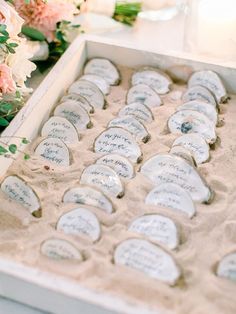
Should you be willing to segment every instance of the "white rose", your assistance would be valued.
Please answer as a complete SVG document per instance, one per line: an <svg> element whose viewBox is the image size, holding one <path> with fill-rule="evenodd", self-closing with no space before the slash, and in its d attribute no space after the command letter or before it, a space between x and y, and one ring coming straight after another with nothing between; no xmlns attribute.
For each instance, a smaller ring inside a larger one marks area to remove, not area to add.
<svg viewBox="0 0 236 314"><path fill-rule="evenodd" d="M7 26L7 30L11 38L15 38L21 31L22 26L24 22L25 21L21 18L13 7L5 1L4 0L0 0L0 23L4 24Z"/></svg>
<svg viewBox="0 0 236 314"><path fill-rule="evenodd" d="M15 81L18 87L23 88L25 87L25 81L31 76L31 72L35 70L37 66L32 62L28 60L33 57L33 52L28 49L27 48L27 44L25 39L21 38L17 39L19 40L14 40L18 45L18 46L15 50L15 54L9 54L6 59L5 63L11 68L14 81Z"/></svg>

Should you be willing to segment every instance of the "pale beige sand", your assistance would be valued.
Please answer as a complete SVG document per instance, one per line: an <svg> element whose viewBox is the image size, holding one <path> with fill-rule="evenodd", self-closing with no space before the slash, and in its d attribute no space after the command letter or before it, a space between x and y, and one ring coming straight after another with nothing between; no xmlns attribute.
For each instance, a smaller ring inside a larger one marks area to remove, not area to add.
<svg viewBox="0 0 236 314"><path fill-rule="evenodd" d="M112 88L112 93L108 97L109 108L105 111L98 111L91 117L95 127L84 132L82 140L77 147L72 147L73 163L68 169L59 169L53 166L48 171L44 167L46 162L33 156L27 163L18 158L7 174L17 174L28 182L37 193L41 201L43 212L43 218L38 220L34 218L23 208L14 202L7 200L6 196L0 192L0 255L4 256L38 268L62 275L74 278L84 286L122 298L132 303L145 304L152 309L157 309L161 305L177 314L236 314L236 284L227 280L216 277L214 271L217 262L226 254L236 249L236 129L235 125L236 115L236 96L227 104L221 105L222 111L220 118L225 120L225 125L217 129L217 133L221 140L221 144L215 151L211 151L211 161L200 166L199 170L216 194L214 201L211 205L197 205L197 215L191 220L184 216L167 209L148 206L144 204L145 197L152 187L149 181L138 172L133 180L125 182L125 195L123 199L112 199L113 203L116 209L116 214L106 215L98 209L92 209L102 223L102 237L97 243L93 244L86 238L71 236L55 231L55 225L59 217L64 213L79 206L72 204L62 204L61 200L65 190L78 184L82 170L96 160L98 156L91 151L95 137L106 128L108 122L117 115L120 108L124 106L131 70L127 69L121 69L122 77L122 85ZM112 259L115 246L121 241L135 235L127 231L127 227L134 217L150 212L161 213L174 219L179 229L181 236L181 244L177 250L171 253L182 269L184 279L175 287L170 287L163 283L149 278L143 274L125 267L112 265ZM164 106L154 109L155 122L146 126L152 137L150 142L141 146L145 160L156 153L168 151L176 136L163 133L167 119L181 101L172 99L176 96L176 91L185 89L177 85L170 94L164 97ZM40 243L51 236L67 239L73 243L82 251L86 259L81 265L69 262L54 262L40 255ZM31 146L30 151L33 155L33 150L39 138Z"/></svg>

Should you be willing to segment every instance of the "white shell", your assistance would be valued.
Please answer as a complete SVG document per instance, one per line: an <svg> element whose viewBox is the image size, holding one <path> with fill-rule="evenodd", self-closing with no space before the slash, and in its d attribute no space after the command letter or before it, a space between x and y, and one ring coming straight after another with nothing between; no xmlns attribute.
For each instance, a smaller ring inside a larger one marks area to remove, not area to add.
<svg viewBox="0 0 236 314"><path fill-rule="evenodd" d="M132 165L128 159L120 155L116 154L107 154L107 155L100 157L96 162L96 164L101 164L107 166L108 166L114 170L117 174L119 176L122 178L129 179L133 178L135 174L133 165Z"/></svg>
<svg viewBox="0 0 236 314"><path fill-rule="evenodd" d="M184 103L196 100L206 102L214 106L215 107L217 107L217 103L212 93L205 87L199 85L195 85L187 89L187 91L183 94L182 99Z"/></svg>
<svg viewBox="0 0 236 314"><path fill-rule="evenodd" d="M98 153L114 153L119 154L127 158L133 162L137 162L141 161L142 154L139 146L134 139L130 132L118 127L112 127L102 132L96 139L94 145L94 151Z"/></svg>
<svg viewBox="0 0 236 314"><path fill-rule="evenodd" d="M197 164L200 164L207 161L209 159L210 155L210 150L209 146L205 140L200 134L192 133L190 134L186 134L179 137L175 140L172 146L178 146L180 145L184 147L190 151L194 157L195 160Z"/></svg>
<svg viewBox="0 0 236 314"><path fill-rule="evenodd" d="M56 238L52 238L43 242L41 246L41 254L48 257L49 258L55 260L76 260L76 262L81 262L83 259L82 255L76 247L68 241L62 239Z"/></svg>
<svg viewBox="0 0 236 314"><path fill-rule="evenodd" d="M183 104L178 107L177 110L177 111L182 110L186 110L184 109L190 110L194 110L204 114L208 117L208 119L214 123L214 125L216 125L218 121L218 115L216 109L210 104L202 101L194 100L196 101L191 101Z"/></svg>
<svg viewBox="0 0 236 314"><path fill-rule="evenodd" d="M41 207L39 200L36 194L33 190L25 181L20 178L16 176L7 176L3 181L1 185L1 190L11 199L19 203L30 211L30 213L34 215L35 213L40 211L40 207Z"/></svg>
<svg viewBox="0 0 236 314"><path fill-rule="evenodd" d="M103 94L101 90L93 83L89 81L83 80L79 80L75 82L69 87L69 93L73 93L82 95L94 108L103 109L105 108L105 99Z"/></svg>
<svg viewBox="0 0 236 314"><path fill-rule="evenodd" d="M101 233L101 228L100 223L95 215L89 210L83 207L79 207L66 213L60 217L57 223L56 229L59 231L63 231L66 234L76 235L80 235L82 234L87 236L92 239L93 242L97 241L100 237Z"/></svg>
<svg viewBox="0 0 236 314"><path fill-rule="evenodd" d="M155 214L148 214L138 218L133 221L129 227L129 231L137 233L145 236L152 241L156 242L165 246L170 249L176 249L179 244L179 238L177 229L175 223L171 219L161 215Z"/></svg>
<svg viewBox="0 0 236 314"><path fill-rule="evenodd" d="M186 148L180 145L174 145L176 146L172 146L172 147L169 152L169 153L182 158L186 160L188 163L194 167L196 166L196 163L194 158L190 151Z"/></svg>
<svg viewBox="0 0 236 314"><path fill-rule="evenodd" d="M66 102L62 103L55 108L54 112L54 116L58 116L66 118L69 121L75 126L78 131L81 130L91 127L91 122L90 117L87 111L81 106L73 101L71 102L67 101L69 102Z"/></svg>
<svg viewBox="0 0 236 314"><path fill-rule="evenodd" d="M85 74L94 74L102 77L106 80L109 85L118 85L120 81L120 76L118 71L116 67L109 60L101 58L94 58L87 62L84 71Z"/></svg>
<svg viewBox="0 0 236 314"><path fill-rule="evenodd" d="M89 103L87 99L82 96L78 94L72 93L71 93L62 97L60 103L68 101L73 101L77 104L78 104L82 107L89 113L94 113L94 107Z"/></svg>
<svg viewBox="0 0 236 314"><path fill-rule="evenodd" d="M200 72L195 72L190 78L188 83L188 87L193 87L191 86L199 85L203 86L207 88L213 93L216 98L217 102L220 103L226 100L227 98L227 93L223 84L220 78L215 72L211 71L198 71Z"/></svg>
<svg viewBox="0 0 236 314"><path fill-rule="evenodd" d="M165 94L169 92L170 90L170 85L172 84L172 80L164 73L158 70L146 69L144 69L137 72L132 75L132 85L142 84L147 85L157 92L159 94Z"/></svg>
<svg viewBox="0 0 236 314"><path fill-rule="evenodd" d="M176 112L169 118L168 122L168 126L169 130L171 133L180 134L187 134L196 133L202 135L207 142L207 143L211 144L215 142L217 138L217 136L215 130L215 125L203 114L197 111L193 110L180 110Z"/></svg>
<svg viewBox="0 0 236 314"><path fill-rule="evenodd" d="M119 116L121 117L128 116L132 116L134 117L141 122L145 124L146 123L151 123L154 119L153 115L151 111L147 106L140 103L134 103L127 105L120 110L119 112Z"/></svg>
<svg viewBox="0 0 236 314"><path fill-rule="evenodd" d="M73 188L72 188L65 192L64 196L63 197L63 202L66 203L75 203L87 205L99 208L100 209L109 214L113 213L113 207L109 199L101 192L91 187L85 186L81 186Z"/></svg>
<svg viewBox="0 0 236 314"><path fill-rule="evenodd" d="M36 154L51 162L60 166L69 166L70 164L70 153L68 148L64 142L57 138L47 138L42 141L38 145L35 150L35 154Z"/></svg>
<svg viewBox="0 0 236 314"><path fill-rule="evenodd" d="M127 130L128 131L134 136L137 141L141 141L145 143L150 139L150 135L147 130L145 126L138 120L135 117L131 116L126 116L124 117L119 117L114 119L110 121L108 127L120 127Z"/></svg>
<svg viewBox="0 0 236 314"><path fill-rule="evenodd" d="M82 184L94 186L94 187L99 189L100 190L105 194L112 197L122 197L124 194L124 188L122 182L121 182L119 177L114 170L107 166L95 164L96 165L91 165L84 169L84 170L81 176L80 183Z"/></svg>
<svg viewBox="0 0 236 314"><path fill-rule="evenodd" d="M217 270L216 272L218 276L223 277L236 282L236 252L235 252L225 256L220 262L218 265Z"/></svg>
<svg viewBox="0 0 236 314"><path fill-rule="evenodd" d="M193 200L197 202L208 202L211 200L212 196L211 190L209 188L205 183L195 168L190 165L183 159L173 155L167 154L160 154L154 156L148 160L144 163L141 169L141 173L147 177L157 186L162 183L173 183L177 184L188 192L189 192Z"/></svg>
<svg viewBox="0 0 236 314"><path fill-rule="evenodd" d="M108 95L110 91L110 86L106 80L102 77L94 74L84 74L80 79L92 82L93 83L101 90L104 95Z"/></svg>
<svg viewBox="0 0 236 314"><path fill-rule="evenodd" d="M79 136L76 129L73 124L66 119L61 117L58 117L54 116L49 119L44 125L41 131L41 135L44 137L49 137L58 138L67 144L74 144L78 143L79 139Z"/></svg>
<svg viewBox="0 0 236 314"><path fill-rule="evenodd" d="M161 248L153 244L148 241L139 239L128 239L119 244L116 249L114 255L114 260L115 264L119 265L123 265L132 268L145 274L150 277L164 282L173 286L179 278L181 273L179 268L170 254L169 254Z"/></svg>
<svg viewBox="0 0 236 314"><path fill-rule="evenodd" d="M138 84L133 86L132 86L129 90L127 94L127 104L130 104L135 102L139 102L145 105L150 108L158 107L163 104L161 97L156 93L157 92L147 85L143 84Z"/></svg>
<svg viewBox="0 0 236 314"><path fill-rule="evenodd" d="M152 190L150 191L145 200L145 203L149 205L154 205L172 209L175 211L179 211L185 214L190 218L191 218L195 215L196 211L194 204L191 197L189 193L179 186L179 185L171 183L161 183L156 187Z"/></svg>

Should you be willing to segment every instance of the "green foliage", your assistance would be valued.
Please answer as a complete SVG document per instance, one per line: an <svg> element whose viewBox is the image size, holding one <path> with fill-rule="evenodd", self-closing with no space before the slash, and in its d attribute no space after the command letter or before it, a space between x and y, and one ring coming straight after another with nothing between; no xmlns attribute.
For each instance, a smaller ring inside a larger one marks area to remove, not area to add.
<svg viewBox="0 0 236 314"><path fill-rule="evenodd" d="M38 30L34 28L27 26L23 26L21 32L26 36L32 40L42 41L46 40L46 38L44 34Z"/></svg>
<svg viewBox="0 0 236 314"><path fill-rule="evenodd" d="M136 20L138 14L141 10L142 6L141 1L139 2L129 3L125 1L123 2L118 2L116 5L115 12L113 16L114 19L122 23L132 26Z"/></svg>
<svg viewBox="0 0 236 314"><path fill-rule="evenodd" d="M0 24L0 49L2 49L4 53L8 54L9 53L15 54L15 49L18 45L18 44L13 42L9 42L10 38L9 33L7 31L7 26L4 24Z"/></svg>
<svg viewBox="0 0 236 314"><path fill-rule="evenodd" d="M9 144L9 145L2 141L0 141L0 156L3 156L7 158L13 158L13 154L14 155L18 152L23 154L24 158L24 160L26 160L30 159L30 155L23 152L22 152L16 144ZM20 138L21 139L21 144L27 145L29 142L26 138ZM11 139L14 137L8 137ZM19 138L16 137L18 140Z"/></svg>

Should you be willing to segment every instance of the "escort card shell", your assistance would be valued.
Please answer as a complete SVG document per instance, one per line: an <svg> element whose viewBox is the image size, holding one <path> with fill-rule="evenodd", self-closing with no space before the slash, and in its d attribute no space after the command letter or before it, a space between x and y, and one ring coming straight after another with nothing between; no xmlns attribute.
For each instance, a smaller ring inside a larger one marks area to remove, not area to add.
<svg viewBox="0 0 236 314"><path fill-rule="evenodd" d="M66 213L60 217L57 223L56 229L59 231L63 231L65 234L78 235L83 235L87 236L92 239L93 242L97 241L100 238L101 234L101 228L100 223L95 215L89 210L83 207L79 207Z"/></svg>
<svg viewBox="0 0 236 314"><path fill-rule="evenodd" d="M92 125L89 114L88 113L85 109L78 104L69 101L67 102L62 103L55 108L54 112L54 116L58 116L66 118L69 121L75 126L78 131L83 130L87 128L90 128Z"/></svg>
<svg viewBox="0 0 236 314"><path fill-rule="evenodd" d="M47 138L42 141L38 145L35 150L35 154L36 154L51 162L60 166L69 166L70 164L70 153L68 148L64 142L57 138Z"/></svg>
<svg viewBox="0 0 236 314"><path fill-rule="evenodd" d="M58 138L67 144L74 144L78 143L79 139L79 136L76 129L73 124L68 121L67 119L60 117L53 116L44 125L41 131L41 135L44 137L49 137Z"/></svg>
<svg viewBox="0 0 236 314"><path fill-rule="evenodd" d="M89 113L91 114L94 113L94 107L89 103L87 99L82 96L78 94L72 93L71 93L62 97L61 102L59 103L65 102L69 100L71 101L75 101L75 103L80 105L82 107Z"/></svg>
<svg viewBox="0 0 236 314"><path fill-rule="evenodd" d="M87 63L84 69L84 73L87 74L94 74L102 77L107 81L109 85L118 85L120 81L120 75L117 69L114 64L112 64L109 60L101 58L94 58L87 62Z"/></svg>
<svg viewBox="0 0 236 314"><path fill-rule="evenodd" d="M94 151L98 153L114 153L119 154L127 158L132 162L140 162L142 159L142 154L139 146L136 142L132 136L130 132L118 127L112 127L102 132L96 139L94 145Z"/></svg>
<svg viewBox="0 0 236 314"><path fill-rule="evenodd" d="M101 90L104 95L108 95L110 91L110 86L106 80L102 77L94 74L84 74L80 79L89 81L93 83Z"/></svg>
<svg viewBox="0 0 236 314"><path fill-rule="evenodd" d="M95 109L105 109L106 105L105 99L103 94L101 90L93 83L89 81L81 80L74 82L69 88L69 94L74 93L82 95Z"/></svg>
<svg viewBox="0 0 236 314"><path fill-rule="evenodd" d="M154 119L153 115L151 111L147 106L140 103L134 103L127 105L120 110L119 112L119 116L121 117L128 116L132 116L134 117L141 122L145 124L146 123L151 123Z"/></svg>
<svg viewBox="0 0 236 314"><path fill-rule="evenodd" d="M114 119L110 121L108 127L120 127L127 130L128 131L134 136L137 141L141 141L145 143L149 141L150 137L151 137L146 128L142 123L134 117L132 116L127 116L125 117L119 117Z"/></svg>
<svg viewBox="0 0 236 314"><path fill-rule="evenodd" d="M9 176L4 179L1 185L1 189L11 200L15 201L23 206L29 210L32 215L38 218L42 217L42 212L40 202L36 194L33 190L25 181L18 177L13 175L14 176Z"/></svg>
<svg viewBox="0 0 236 314"><path fill-rule="evenodd" d="M85 186L78 186L80 187L75 187L70 189L66 191L63 197L63 202L66 203L77 203L91 206L96 207L100 209L109 214L113 213L113 208L112 204L108 198L101 192L91 187Z"/></svg>
<svg viewBox="0 0 236 314"><path fill-rule="evenodd" d="M106 195L114 197L121 198L124 194L124 188L122 182L121 182L119 177L114 170L107 166L95 164L96 165L91 165L84 169L84 170L81 176L80 183L83 184L93 186L97 188L103 192Z"/></svg>
<svg viewBox="0 0 236 314"><path fill-rule="evenodd" d="M76 260L76 262L82 262L83 258L81 254L77 248L72 244L69 241L57 238L52 238L43 242L41 246L41 254L51 259L56 260Z"/></svg>
<svg viewBox="0 0 236 314"><path fill-rule="evenodd" d="M216 99L218 103L220 103L226 101L228 97L224 86L220 78L215 72L211 71L198 71L200 72L195 72L190 78L188 82L188 87L193 87L191 86L199 85L203 86L207 88L212 92Z"/></svg>
<svg viewBox="0 0 236 314"><path fill-rule="evenodd" d="M179 134L196 133L202 135L207 142L207 143L211 144L215 143L215 142L217 138L215 131L215 127L213 123L203 114L194 110L180 110L178 111L177 111L169 118L168 123L168 127L170 132L172 133Z"/></svg>
<svg viewBox="0 0 236 314"><path fill-rule="evenodd" d="M191 134L186 134L179 137L175 140L172 146L180 145L184 147L190 151L194 157L195 160L197 164L200 164L209 160L210 156L209 150L210 150L209 146L205 140L200 134L193 133Z"/></svg>
<svg viewBox="0 0 236 314"><path fill-rule="evenodd" d="M103 156L96 161L96 164L101 164L107 166L108 166L114 170L117 174L119 176L122 178L127 179L131 179L133 178L135 174L133 165L132 165L128 159L120 155L116 154L108 154L104 156Z"/></svg>
<svg viewBox="0 0 236 314"><path fill-rule="evenodd" d="M236 252L226 255L223 259L222 259L218 265L217 270L217 274L219 277L223 277L233 281L236 282Z"/></svg>
<svg viewBox="0 0 236 314"><path fill-rule="evenodd" d="M193 156L190 151L186 148L180 145L175 145L170 149L169 153L175 155L184 159L192 166L195 167L197 165L195 160Z"/></svg>
<svg viewBox="0 0 236 314"><path fill-rule="evenodd" d="M133 86L129 89L129 90L127 94L127 100L126 98L127 104L138 102L143 104L150 108L158 107L163 104L161 97L156 93L157 92L147 85L142 84L138 84Z"/></svg>
<svg viewBox="0 0 236 314"><path fill-rule="evenodd" d="M218 115L216 110L211 104L204 102L196 100L195 101L191 101L183 104L178 107L177 110L177 111L182 110L186 110L184 109L190 110L194 110L199 112L205 114L206 117L209 117L207 118L215 124L213 125L217 125L218 119Z"/></svg>
<svg viewBox="0 0 236 314"><path fill-rule="evenodd" d="M174 285L177 281L181 274L179 269L171 255L158 246L153 244L148 241L139 239L128 239L119 244L116 249L114 255L114 263L117 265L121 265L129 267L141 272L154 279L162 281L170 285Z"/></svg>
<svg viewBox="0 0 236 314"><path fill-rule="evenodd" d="M159 94L165 94L169 92L172 81L168 75L161 71L156 69L144 68L138 71L132 75L132 85L142 84L147 85L157 92Z"/></svg>
<svg viewBox="0 0 236 314"><path fill-rule="evenodd" d="M194 204L191 197L189 193L178 185L173 183L161 183L156 187L152 190L150 191L145 200L145 203L149 205L154 205L172 209L176 211L179 211L185 214L190 218L191 218L195 215L196 211Z"/></svg>
<svg viewBox="0 0 236 314"><path fill-rule="evenodd" d="M183 94L182 99L183 103L196 100L206 102L212 105L216 108L217 107L217 103L213 94L205 87L198 85L194 85L196 86L189 87L185 93Z"/></svg>
<svg viewBox="0 0 236 314"><path fill-rule="evenodd" d="M203 180L195 168L190 165L183 159L173 155L164 154L160 154L154 156L145 162L141 168L141 173L147 177L156 185L163 183L173 183L177 184L188 192L189 192L193 200L197 202L202 202L207 203L212 200L212 193L210 189Z"/></svg>
<svg viewBox="0 0 236 314"><path fill-rule="evenodd" d="M179 244L179 238L177 229L175 223L169 218L161 215L153 214L147 214L136 219L131 223L129 227L129 231L133 232L138 233L145 236L152 241L156 242L165 246L170 249L176 249Z"/></svg>

